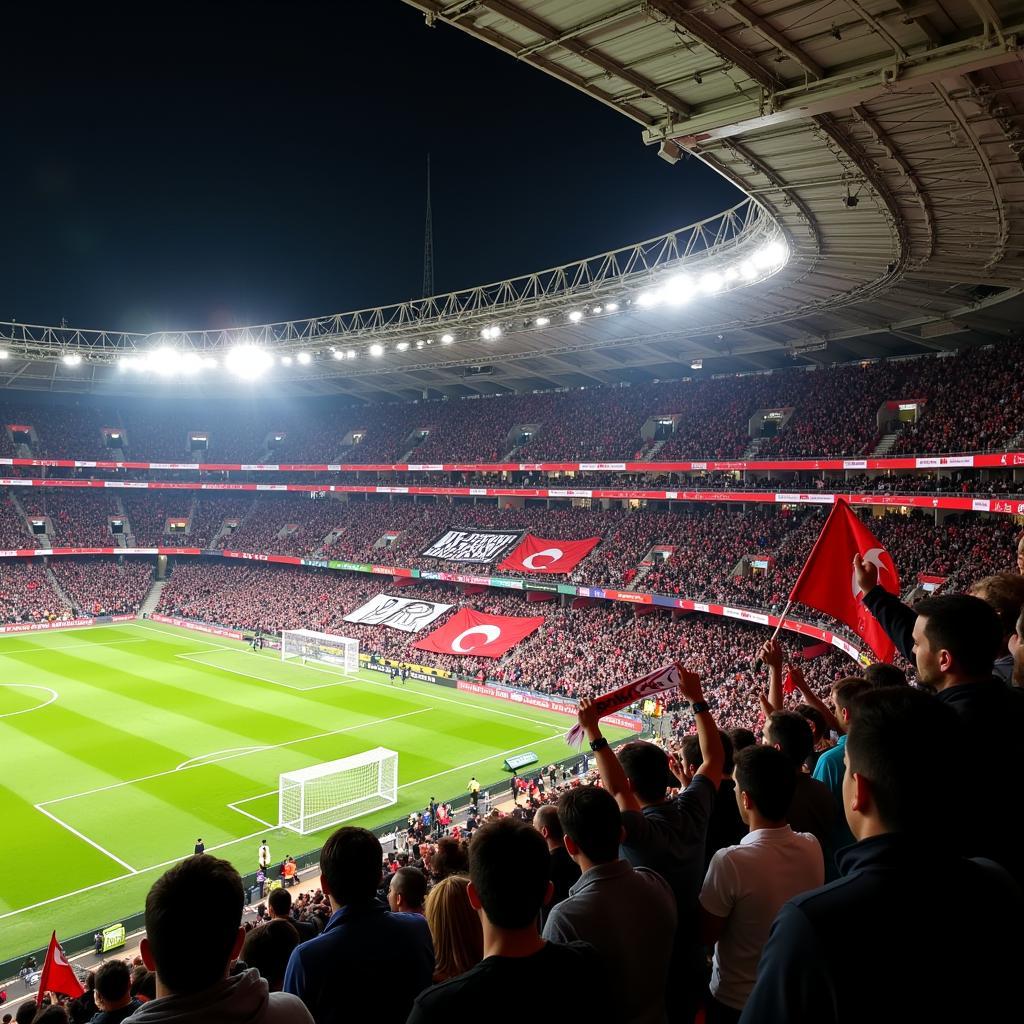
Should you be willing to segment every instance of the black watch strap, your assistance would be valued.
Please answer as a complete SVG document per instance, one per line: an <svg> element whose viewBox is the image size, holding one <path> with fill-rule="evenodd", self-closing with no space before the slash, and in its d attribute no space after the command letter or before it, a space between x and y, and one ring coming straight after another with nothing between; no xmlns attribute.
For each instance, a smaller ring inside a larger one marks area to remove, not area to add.
<svg viewBox="0 0 1024 1024"><path fill-rule="evenodd" d="M696 701L691 704L691 708L694 714L708 713L710 709L708 703L704 701Z"/></svg>
<svg viewBox="0 0 1024 1024"><path fill-rule="evenodd" d="M602 736L590 742L590 747L591 751L596 752L607 747L608 745L608 740Z"/></svg>

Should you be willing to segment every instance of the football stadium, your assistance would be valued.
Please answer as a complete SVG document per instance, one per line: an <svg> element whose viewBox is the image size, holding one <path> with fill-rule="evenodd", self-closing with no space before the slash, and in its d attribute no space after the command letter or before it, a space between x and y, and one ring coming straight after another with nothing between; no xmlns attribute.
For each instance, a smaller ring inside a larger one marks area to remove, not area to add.
<svg viewBox="0 0 1024 1024"><path fill-rule="evenodd" d="M244 26L222 10L199 35L178 25L139 68L133 95L101 59L79 79L10 79L11 193L24 197L0 246L0 294L24 313L0 322L0 874L0 1014L4 1021L389 1022L603 1016L637 1024L1015 1018L1024 873L1015 821L1024 712L1024 8L1010 0L677 3L671 0L391 0L357 12L257 7ZM204 147L183 163L104 155L103 137L156 140L161 122ZM68 21L54 39L116 46L126 28ZM238 74L233 61L277 44L282 63ZM308 67L323 39L338 39L338 66ZM216 68L204 47L239 44Z"/></svg>

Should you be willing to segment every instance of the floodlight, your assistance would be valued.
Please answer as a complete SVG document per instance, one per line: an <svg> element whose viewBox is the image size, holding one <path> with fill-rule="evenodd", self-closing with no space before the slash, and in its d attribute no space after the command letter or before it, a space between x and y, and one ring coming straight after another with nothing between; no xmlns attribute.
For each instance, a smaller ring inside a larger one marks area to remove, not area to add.
<svg viewBox="0 0 1024 1024"><path fill-rule="evenodd" d="M677 274L668 279L661 290L663 300L672 305L683 305L692 297L694 290L694 283L686 274Z"/></svg>
<svg viewBox="0 0 1024 1024"><path fill-rule="evenodd" d="M642 307L651 307L655 305L660 301L661 297L658 292L648 291L640 294L637 299L637 304Z"/></svg>
<svg viewBox="0 0 1024 1024"><path fill-rule="evenodd" d="M535 319L535 325L539 327L544 327L550 324L550 320L547 316L541 316Z"/></svg>
<svg viewBox="0 0 1024 1024"><path fill-rule="evenodd" d="M379 357L383 355L384 351L384 346L378 343L374 343L376 344L371 345L369 351L371 356L375 357Z"/></svg>
<svg viewBox="0 0 1024 1024"><path fill-rule="evenodd" d="M286 366L291 366L293 362L292 358L289 354L281 357L281 363Z"/></svg>
<svg viewBox="0 0 1024 1024"><path fill-rule="evenodd" d="M243 379L253 380L265 373L273 363L273 357L262 347L252 344L241 344L233 347L229 350L225 358L225 366L228 371Z"/></svg>
<svg viewBox="0 0 1024 1024"><path fill-rule="evenodd" d="M618 303L614 302L610 302L605 305L605 311L610 312L617 311L619 307Z"/></svg>
<svg viewBox="0 0 1024 1024"><path fill-rule="evenodd" d="M747 259L739 266L739 271L744 280L753 280L758 274L758 268L752 259Z"/></svg>
<svg viewBox="0 0 1024 1024"><path fill-rule="evenodd" d="M441 336L441 340L443 344L451 344L454 340L453 334L447 333Z"/></svg>
<svg viewBox="0 0 1024 1024"><path fill-rule="evenodd" d="M176 350L166 344L148 352L144 358L144 367L160 376L172 376L178 368L179 356Z"/></svg>
<svg viewBox="0 0 1024 1024"><path fill-rule="evenodd" d="M421 339L416 341L416 348L421 350L424 346L425 342Z"/></svg>
<svg viewBox="0 0 1024 1024"><path fill-rule="evenodd" d="M62 356L62 362L68 366L77 366L82 362L82 358L80 354L73 352L67 353Z"/></svg>
<svg viewBox="0 0 1024 1024"><path fill-rule="evenodd" d="M569 313L569 320L574 323L578 323L582 319L583 315L582 311L574 310Z"/></svg>
<svg viewBox="0 0 1024 1024"><path fill-rule="evenodd" d="M305 352L300 352L296 357L299 364L304 365L308 365L311 361L311 357L309 353Z"/></svg>
<svg viewBox="0 0 1024 1024"><path fill-rule="evenodd" d="M407 351L409 347L409 343L405 341L400 341L396 346L397 351L402 352Z"/></svg>
<svg viewBox="0 0 1024 1024"><path fill-rule="evenodd" d="M7 350L0 349L0 360L9 358L9 354Z"/></svg>
<svg viewBox="0 0 1024 1024"><path fill-rule="evenodd" d="M481 337L485 340L494 340L501 336L501 328L495 324L484 328L481 332Z"/></svg>
<svg viewBox="0 0 1024 1024"><path fill-rule="evenodd" d="M356 351L351 349L347 351L346 355L348 359L356 359L357 355Z"/></svg>
<svg viewBox="0 0 1024 1024"><path fill-rule="evenodd" d="M721 290L724 284L722 275L714 271L706 273L701 279L700 284L701 291L707 294L714 294Z"/></svg>
<svg viewBox="0 0 1024 1024"><path fill-rule="evenodd" d="M592 314L599 314L603 312L603 306L598 305L592 308Z"/></svg>
<svg viewBox="0 0 1024 1024"><path fill-rule="evenodd" d="M734 266L729 266L724 272L724 278L727 283L730 283L736 280L740 275L740 271Z"/></svg>
<svg viewBox="0 0 1024 1024"><path fill-rule="evenodd" d="M209 356L207 356L202 358L202 364L204 368L211 369L218 367L218 362L216 358Z"/></svg>
<svg viewBox="0 0 1024 1024"><path fill-rule="evenodd" d="M194 352L188 352L182 356L178 365L181 373L189 375L199 372L204 367L204 359Z"/></svg>
<svg viewBox="0 0 1024 1024"><path fill-rule="evenodd" d="M340 360L344 358L344 353L336 349L332 349L332 357L337 360Z"/></svg>

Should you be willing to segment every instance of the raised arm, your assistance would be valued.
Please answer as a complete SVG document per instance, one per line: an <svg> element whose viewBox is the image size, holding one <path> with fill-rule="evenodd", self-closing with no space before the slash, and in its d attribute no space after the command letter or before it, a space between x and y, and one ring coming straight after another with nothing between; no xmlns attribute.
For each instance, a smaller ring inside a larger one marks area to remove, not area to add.
<svg viewBox="0 0 1024 1024"><path fill-rule="evenodd" d="M856 583L862 593L865 607L874 616L900 652L911 664L916 660L913 651L913 630L917 615L913 610L878 584L878 567L870 562L864 562L858 553L854 557L853 566Z"/></svg>
<svg viewBox="0 0 1024 1024"><path fill-rule="evenodd" d="M625 772L616 755L602 735L599 724L600 713L595 709L593 699L585 698L580 702L578 713L578 721L584 732L585 739L594 751L602 785L615 799L621 811L641 811L641 805L629 785Z"/></svg>
<svg viewBox="0 0 1024 1024"><path fill-rule="evenodd" d="M769 688L767 697L760 695L762 709L767 717L774 711L782 710L784 701L782 677L783 663L783 652L780 644L775 639L769 639L761 646L758 657L769 667Z"/></svg>
<svg viewBox="0 0 1024 1024"><path fill-rule="evenodd" d="M810 688L806 681L801 669L797 665L789 664L789 671L794 684L805 702L819 711L828 725L829 729L841 735L846 731L844 726L828 707Z"/></svg>
<svg viewBox="0 0 1024 1024"><path fill-rule="evenodd" d="M704 698L699 675L685 671L678 691L682 697L691 702L703 761L696 774L705 775L717 790L723 777L724 759L724 750L718 728Z"/></svg>

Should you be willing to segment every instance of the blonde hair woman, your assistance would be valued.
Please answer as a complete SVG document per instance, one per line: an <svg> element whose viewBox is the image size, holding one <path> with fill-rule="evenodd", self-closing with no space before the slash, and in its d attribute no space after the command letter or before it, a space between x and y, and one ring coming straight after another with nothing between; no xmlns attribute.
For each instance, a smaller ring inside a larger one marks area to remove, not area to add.
<svg viewBox="0 0 1024 1024"><path fill-rule="evenodd" d="M470 905L467 893L469 880L467 875L450 875L439 882L429 891L426 901L425 915L433 940L435 955L434 983L438 983L461 975L480 962L483 955L482 929L478 915Z"/></svg>

